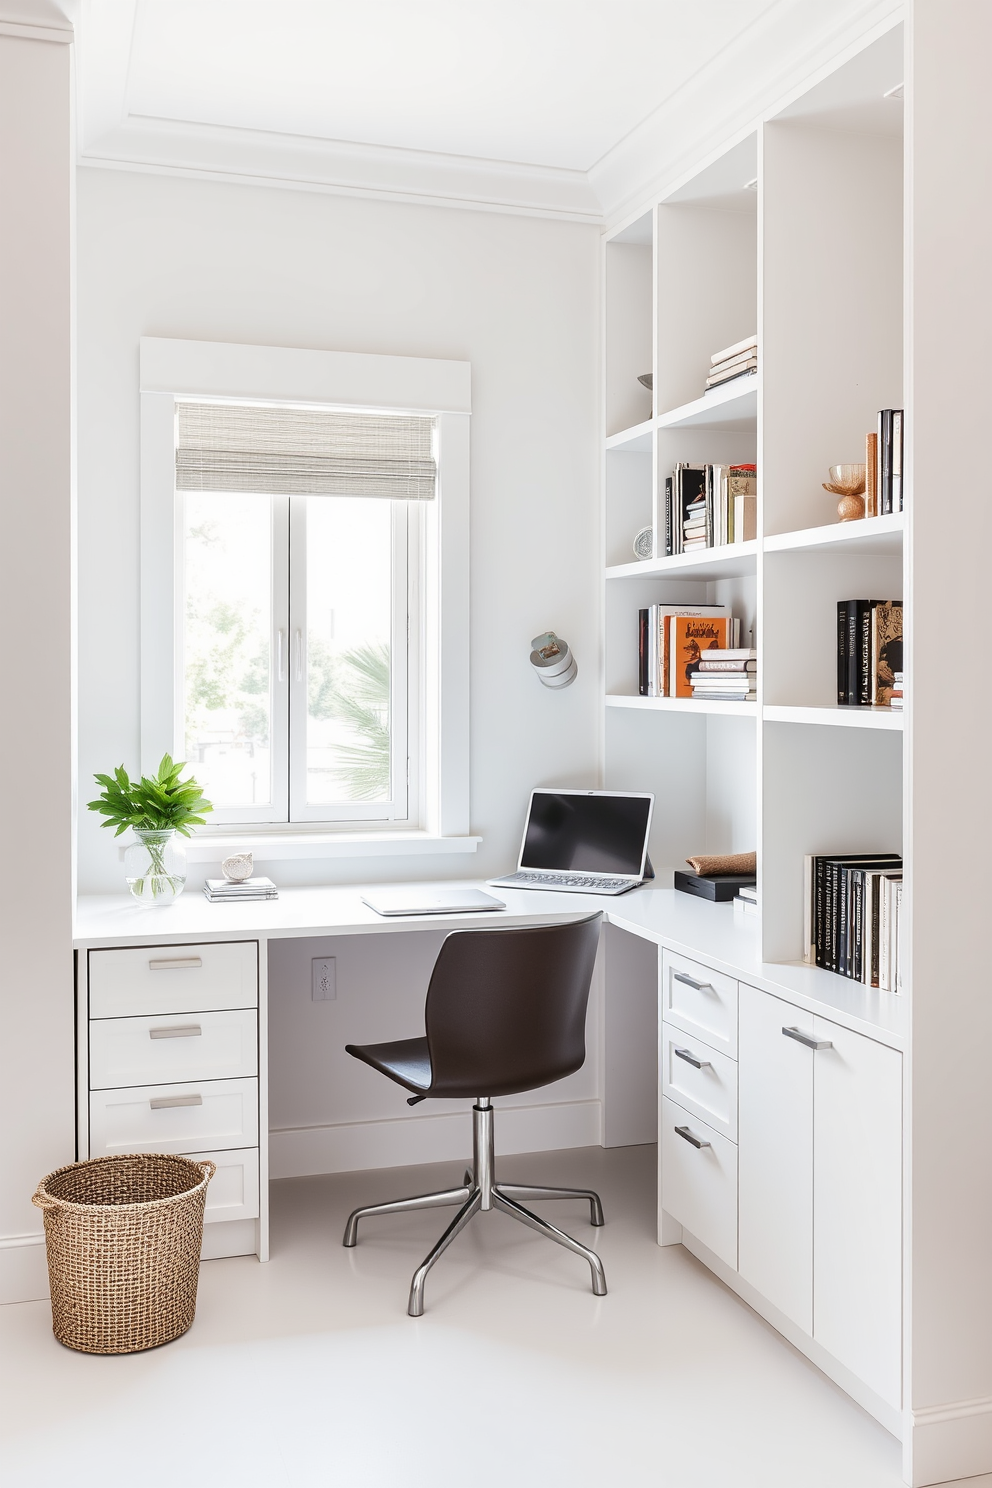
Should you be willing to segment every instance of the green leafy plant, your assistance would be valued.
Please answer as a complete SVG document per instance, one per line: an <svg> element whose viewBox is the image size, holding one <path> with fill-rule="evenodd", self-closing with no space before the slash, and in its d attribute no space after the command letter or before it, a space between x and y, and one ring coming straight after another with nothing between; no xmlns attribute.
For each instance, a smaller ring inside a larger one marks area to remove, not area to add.
<svg viewBox="0 0 992 1488"><path fill-rule="evenodd" d="M350 725L359 742L351 745L338 744L336 773L352 800L381 800L388 793L390 776L390 734L388 717L390 688L390 649L382 643L368 643L350 650L341 657L341 671L328 688L327 712Z"/></svg>
<svg viewBox="0 0 992 1488"><path fill-rule="evenodd" d="M116 827L115 837L127 830L162 832L174 830L189 838L191 826L203 824L205 814L213 809L194 779L180 780L181 773L186 767L185 762L175 763L167 753L162 759L155 778L143 777L132 782L122 764L112 776L97 773L94 778L104 788L99 798L88 803L88 809L108 818L100 825Z"/></svg>

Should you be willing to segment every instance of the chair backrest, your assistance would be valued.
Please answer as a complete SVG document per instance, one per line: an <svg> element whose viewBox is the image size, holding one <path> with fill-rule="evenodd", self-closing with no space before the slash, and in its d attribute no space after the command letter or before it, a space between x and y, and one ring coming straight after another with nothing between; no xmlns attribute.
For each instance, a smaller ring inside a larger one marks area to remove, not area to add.
<svg viewBox="0 0 992 1488"><path fill-rule="evenodd" d="M598 913L581 921L552 926L451 932L444 941L428 988L425 1017L432 1072L430 1096L477 1097L513 1094L549 1084L577 1070L584 1063L586 1010L598 943L601 917Z"/></svg>

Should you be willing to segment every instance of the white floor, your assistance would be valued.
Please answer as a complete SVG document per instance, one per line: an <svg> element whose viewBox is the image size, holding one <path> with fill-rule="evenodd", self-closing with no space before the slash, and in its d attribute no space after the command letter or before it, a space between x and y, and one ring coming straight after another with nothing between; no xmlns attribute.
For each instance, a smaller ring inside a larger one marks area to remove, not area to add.
<svg viewBox="0 0 992 1488"><path fill-rule="evenodd" d="M7 1488L244 1488L477 1488L510 1484L528 1488L898 1488L900 1451L894 1440L679 1247L659 1249L654 1241L654 1148L582 1150L504 1159L497 1168L506 1179L597 1187L605 1202L607 1226L593 1232L579 1204L537 1206L602 1254L611 1293L594 1299L585 1263L497 1213L478 1217L429 1276L425 1317L412 1321L405 1312L410 1273L445 1226L448 1210L369 1221L355 1251L341 1248L342 1223L352 1206L461 1181L452 1165L290 1180L273 1185L273 1260L265 1267L248 1257L203 1265L196 1322L184 1339L149 1353L108 1359L74 1354L53 1341L47 1303L0 1308L0 1398L4 1421L0 1476Z"/></svg>

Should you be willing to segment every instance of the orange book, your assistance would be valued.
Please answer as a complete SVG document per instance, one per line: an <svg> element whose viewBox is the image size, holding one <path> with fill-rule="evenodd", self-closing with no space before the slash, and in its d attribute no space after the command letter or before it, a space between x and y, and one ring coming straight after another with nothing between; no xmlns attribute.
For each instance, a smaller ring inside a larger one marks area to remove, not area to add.
<svg viewBox="0 0 992 1488"><path fill-rule="evenodd" d="M732 620L728 617L700 617L672 616L668 626L670 675L668 692L670 696L692 698L691 672L696 668L705 650L730 646Z"/></svg>
<svg viewBox="0 0 992 1488"><path fill-rule="evenodd" d="M865 515L869 517L878 515L878 438L876 432L871 432L866 435L866 478L865 501Z"/></svg>

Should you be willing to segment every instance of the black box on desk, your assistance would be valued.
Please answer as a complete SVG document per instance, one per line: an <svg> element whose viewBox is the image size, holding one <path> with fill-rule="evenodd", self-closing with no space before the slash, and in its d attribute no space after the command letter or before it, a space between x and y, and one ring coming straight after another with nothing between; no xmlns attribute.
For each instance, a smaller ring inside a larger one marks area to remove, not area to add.
<svg viewBox="0 0 992 1488"><path fill-rule="evenodd" d="M714 876L699 875L692 872L676 870L674 874L674 889L715 902L729 902L733 900L741 887L752 886L756 883L756 876L752 874L733 874Z"/></svg>

